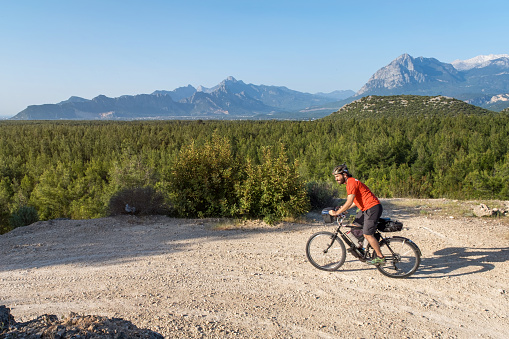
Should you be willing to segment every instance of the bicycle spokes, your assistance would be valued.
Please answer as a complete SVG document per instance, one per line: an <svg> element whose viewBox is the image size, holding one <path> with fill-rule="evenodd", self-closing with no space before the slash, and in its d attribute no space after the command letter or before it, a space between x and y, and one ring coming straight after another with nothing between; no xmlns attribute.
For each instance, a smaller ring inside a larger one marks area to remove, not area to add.
<svg viewBox="0 0 509 339"><path fill-rule="evenodd" d="M383 266L377 266L377 269L383 274L390 277L401 278L407 277L414 273L420 264L420 251L416 245L410 240L400 237L395 237L393 238L387 238L381 245L382 254L386 257L386 264Z"/></svg>

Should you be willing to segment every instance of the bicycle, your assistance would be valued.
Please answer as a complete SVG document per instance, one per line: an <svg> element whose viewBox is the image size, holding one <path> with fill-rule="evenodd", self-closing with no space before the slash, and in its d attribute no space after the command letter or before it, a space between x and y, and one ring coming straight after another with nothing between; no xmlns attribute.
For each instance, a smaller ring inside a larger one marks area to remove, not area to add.
<svg viewBox="0 0 509 339"><path fill-rule="evenodd" d="M362 262L366 262L377 255L362 234L362 227L344 225L345 213L337 217L329 216L329 208L322 211L322 216L325 223L335 223L337 227L335 232L323 231L313 234L306 243L306 254L307 258L313 266L319 269L327 271L333 271L337 270L344 264L348 250L351 254ZM384 237L381 232L392 232L401 231L403 226L401 222L393 221L389 218L380 218L374 236L379 242L382 253L386 259L385 264L375 266L383 275L393 278L406 278L412 275L419 267L421 260L421 252L417 245L411 240L400 236ZM342 228L350 229L343 232ZM347 250L345 244L349 247Z"/></svg>

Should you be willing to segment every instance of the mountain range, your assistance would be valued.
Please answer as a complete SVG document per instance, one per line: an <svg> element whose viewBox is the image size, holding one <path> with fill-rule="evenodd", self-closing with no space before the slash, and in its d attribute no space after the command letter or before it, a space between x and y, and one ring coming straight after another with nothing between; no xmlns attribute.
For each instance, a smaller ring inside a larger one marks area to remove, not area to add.
<svg viewBox="0 0 509 339"><path fill-rule="evenodd" d="M29 106L11 119L17 120L60 119L123 119L127 120L142 119L312 119L324 117L338 110L346 104L370 95L386 96L401 95L442 96L452 97L480 107L498 111L509 107L509 54L480 56L467 60L457 60L451 63L444 63L434 58L414 57L407 54L403 54L384 67L378 70L358 92L349 90L310 94L292 90L285 87L247 84L230 76L213 88L186 86L171 91L159 90L152 93L112 98L100 95L90 100L74 96L61 103Z"/></svg>
<svg viewBox="0 0 509 339"><path fill-rule="evenodd" d="M314 105L318 107L350 97L355 93L351 90L328 93L311 94L295 91L284 87L247 84L232 77L229 77L213 88L186 86L171 91L159 90L152 93L112 98L100 95L90 100L74 96L65 101L55 104L35 105L29 106L11 119L17 120L62 119L78 119L82 120L95 119L123 119L127 120L142 119L262 119L305 118L308 112L300 113L298 112ZM327 110L329 114L337 108L331 108Z"/></svg>

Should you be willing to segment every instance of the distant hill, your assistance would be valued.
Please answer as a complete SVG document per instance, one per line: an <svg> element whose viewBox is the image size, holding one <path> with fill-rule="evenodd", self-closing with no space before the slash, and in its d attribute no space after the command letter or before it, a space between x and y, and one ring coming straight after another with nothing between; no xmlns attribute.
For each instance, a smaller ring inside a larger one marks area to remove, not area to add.
<svg viewBox="0 0 509 339"><path fill-rule="evenodd" d="M492 111L475 106L456 99L440 96L425 96L409 95L387 96L375 96L374 95L364 97L344 106L338 111L323 119L350 118L362 119L367 118L396 117L405 117L420 116L424 117L443 116L452 116L460 114L471 115L478 115L490 113Z"/></svg>

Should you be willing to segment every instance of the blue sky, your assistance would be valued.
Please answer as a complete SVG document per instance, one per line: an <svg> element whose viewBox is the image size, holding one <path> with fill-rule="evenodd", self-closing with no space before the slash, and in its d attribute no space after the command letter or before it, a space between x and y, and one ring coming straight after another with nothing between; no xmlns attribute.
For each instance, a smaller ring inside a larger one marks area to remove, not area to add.
<svg viewBox="0 0 509 339"><path fill-rule="evenodd" d="M187 85L213 87L230 75L247 83L281 86L308 93L350 89L357 91L367 82L372 74L406 52L415 57L433 57L443 62L468 59L482 54L509 54L509 1L430 0L425 1L298 1L259 0L255 1L133 0L112 1L104 0L0 0L0 116L12 116L30 105L60 102L74 95L90 99L101 94L111 97L147 93L157 90L170 90Z"/></svg>

